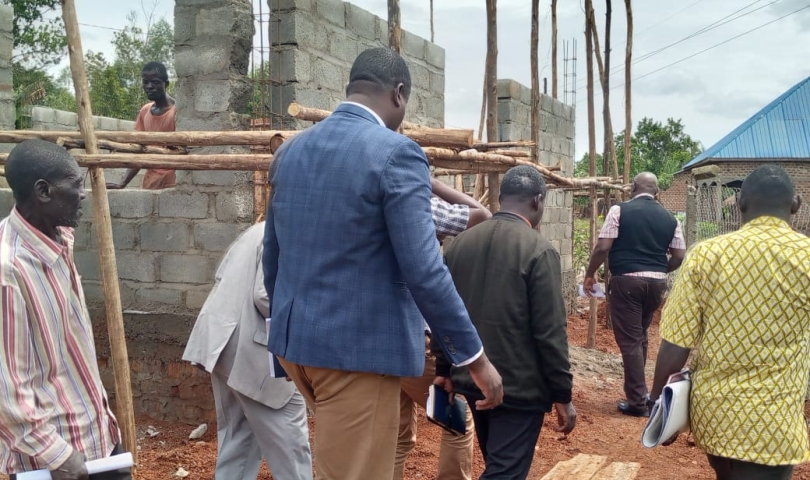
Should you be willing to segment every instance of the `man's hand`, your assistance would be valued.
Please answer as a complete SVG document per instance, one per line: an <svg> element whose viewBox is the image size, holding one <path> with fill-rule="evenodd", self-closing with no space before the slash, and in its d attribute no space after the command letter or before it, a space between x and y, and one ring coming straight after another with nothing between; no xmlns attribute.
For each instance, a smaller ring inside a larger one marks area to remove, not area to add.
<svg viewBox="0 0 810 480"><path fill-rule="evenodd" d="M54 470L51 471L51 478L54 480L89 480L89 476L85 465L85 461L83 455L78 450L74 450L68 459L61 465Z"/></svg>
<svg viewBox="0 0 810 480"><path fill-rule="evenodd" d="M558 427L555 427L555 431L568 435L575 427L577 414L576 410L572 402L564 404L556 403L554 404L558 420Z"/></svg>
<svg viewBox="0 0 810 480"><path fill-rule="evenodd" d="M433 380L433 385L443 389L449 394L449 401L452 403L454 400L454 386L452 380L448 377L438 376Z"/></svg>
<svg viewBox="0 0 810 480"><path fill-rule="evenodd" d="M597 280L593 277L585 277L583 284L583 290L587 297L592 297L595 292L594 286Z"/></svg>
<svg viewBox="0 0 810 480"><path fill-rule="evenodd" d="M484 395L484 400L478 400L475 405L477 410L485 410L495 408L503 402L503 389L502 378L494 367L489 361L484 353L479 358L469 365L469 370L472 378L476 385Z"/></svg>
<svg viewBox="0 0 810 480"><path fill-rule="evenodd" d="M107 182L105 187L109 190L114 190L121 189L125 188L124 185L118 183L112 182Z"/></svg>

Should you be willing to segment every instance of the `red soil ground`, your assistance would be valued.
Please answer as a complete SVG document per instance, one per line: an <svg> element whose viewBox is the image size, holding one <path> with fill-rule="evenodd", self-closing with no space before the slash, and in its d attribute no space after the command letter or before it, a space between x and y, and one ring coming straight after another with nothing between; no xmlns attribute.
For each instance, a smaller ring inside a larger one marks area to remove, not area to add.
<svg viewBox="0 0 810 480"><path fill-rule="evenodd" d="M690 444L686 436L681 436L675 444L667 448L647 449L641 447L639 439L645 420L623 416L616 411L616 402L623 398L620 365L614 356L618 352L610 330L605 327L601 314L597 335L597 350L606 353L583 351L572 352L572 360L576 355L574 401L578 411L578 426L568 438L561 438L552 428L556 421L554 414L549 415L538 442L530 479L538 479L558 462L568 459L579 453L605 455L612 461L637 462L643 465L637 479L676 480L687 478L694 480L709 480L715 477L700 449ZM213 479L217 445L215 426L211 425L208 432L200 441L187 440L193 426L170 424L138 418L140 452L138 480L170 480L179 466L190 472L189 479ZM406 464L406 480L434 480L438 462L439 428L420 419L418 445ZM586 346L588 314L586 309L569 317L569 332L571 345L582 347ZM650 364L654 363L660 341L658 334L658 314L650 332ZM810 465L798 467L793 479L810 480ZM483 471L483 461L476 446L474 473L474 479ZM142 434L149 425L156 427L160 434L152 438ZM259 477L263 480L273 479L265 465ZM610 368L605 368L605 358L609 361ZM600 304L600 315L605 308Z"/></svg>

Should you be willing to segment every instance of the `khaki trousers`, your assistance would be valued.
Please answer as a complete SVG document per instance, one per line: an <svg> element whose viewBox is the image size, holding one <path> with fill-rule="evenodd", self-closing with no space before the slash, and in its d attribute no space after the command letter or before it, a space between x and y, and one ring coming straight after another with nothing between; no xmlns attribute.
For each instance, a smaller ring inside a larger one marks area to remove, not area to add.
<svg viewBox="0 0 810 480"><path fill-rule="evenodd" d="M349 372L296 365L279 358L281 364L314 411L316 420L313 453L317 480L367 480L392 478L397 438L400 383L399 377L366 373Z"/></svg>
<svg viewBox="0 0 810 480"><path fill-rule="evenodd" d="M404 464L408 456L415 446L417 433L417 403L424 409L426 405L428 394L428 390L435 378L435 358L430 354L429 339L426 339L426 358L424 374L420 377L401 377L402 390L400 394L400 420L393 480L402 480L404 476ZM474 433L473 418L469 407L466 419L466 434L461 436L456 436L444 430L442 432L437 479L444 480L472 480L472 464Z"/></svg>

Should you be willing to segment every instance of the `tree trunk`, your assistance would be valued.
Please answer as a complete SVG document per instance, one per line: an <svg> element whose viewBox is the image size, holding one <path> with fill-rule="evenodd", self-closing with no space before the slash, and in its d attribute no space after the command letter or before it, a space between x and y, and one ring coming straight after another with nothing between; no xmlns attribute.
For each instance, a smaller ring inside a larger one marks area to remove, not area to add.
<svg viewBox="0 0 810 480"><path fill-rule="evenodd" d="M98 245L99 267L105 302L106 321L111 350L113 365L117 415L124 448L131 453L136 464L138 456L130 371L120 294L119 278L117 269L109 205L104 172L101 168L90 168L93 195L93 204ZM67 38L70 66L76 97L79 128L83 137L86 149L89 154L99 154L99 149L93 121L88 82L84 65L84 59L76 8L74 0L62 0L62 14Z"/></svg>
<svg viewBox="0 0 810 480"><path fill-rule="evenodd" d="M486 0L487 12L487 51L486 60L487 120L487 142L495 142L500 140L498 133L498 114L497 104L498 100L497 89L497 59L498 55L497 42L497 0ZM489 207L492 213L499 211L500 173L489 173L488 177L489 185Z"/></svg>
<svg viewBox="0 0 810 480"><path fill-rule="evenodd" d="M557 0L552 0L551 7L552 29L552 97L557 100L558 96L558 58L557 47L558 41L557 37L558 33L557 24Z"/></svg>
<svg viewBox="0 0 810 480"><path fill-rule="evenodd" d="M431 43L435 43L434 17L434 1L430 0L430 25L431 39Z"/></svg>
<svg viewBox="0 0 810 480"><path fill-rule="evenodd" d="M615 150L614 135L610 110L610 56L611 50L610 46L611 34L612 6L612 0L606 0L605 46L604 51L604 71L601 76L602 80L603 96L604 147L603 160L603 174L607 176L612 163L612 178L618 178L619 174ZM605 320L607 328L612 328L612 322L610 312L610 298L606 296ZM612 193L610 189L604 189L605 210L609 209L612 203ZM604 266L604 280L606 289L610 281L609 263L606 259Z"/></svg>
<svg viewBox="0 0 810 480"><path fill-rule="evenodd" d="M535 146L532 149L532 159L539 164L539 139L540 131L539 127L540 107L539 74L539 60L538 56L539 38L539 6L540 0L532 0L531 35L530 61L531 75L531 141L535 142Z"/></svg>
<svg viewBox="0 0 810 480"><path fill-rule="evenodd" d="M588 129L589 145L589 176L596 176L596 148L594 94L593 64L594 52L594 41L592 16L593 12L592 0L585 0L586 18L585 34L586 38L586 60L587 94ZM590 298L590 311L588 331L587 348L594 348L596 344L597 310L598 305L596 298ZM590 218L590 246L592 252L597 239L596 227L597 207L597 189L592 185L590 192L591 213Z"/></svg>
<svg viewBox="0 0 810 480"><path fill-rule="evenodd" d="M401 53L401 19L400 0L388 0L388 21L389 43L389 47L398 53Z"/></svg>
<svg viewBox="0 0 810 480"><path fill-rule="evenodd" d="M631 108L632 104L631 99L631 81L631 69L633 38L633 17L631 0L625 0L627 23L627 37L625 61L625 126L624 165L623 180L626 185L630 182L631 164L631 147L632 129Z"/></svg>

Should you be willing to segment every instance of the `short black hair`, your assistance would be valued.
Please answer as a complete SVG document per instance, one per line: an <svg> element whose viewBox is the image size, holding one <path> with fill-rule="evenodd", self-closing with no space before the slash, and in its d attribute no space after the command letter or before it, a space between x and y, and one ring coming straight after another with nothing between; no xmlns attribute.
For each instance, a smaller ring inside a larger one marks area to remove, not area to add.
<svg viewBox="0 0 810 480"><path fill-rule="evenodd" d="M39 139L30 139L22 142L13 148L6 161L5 172L6 179L13 192L15 200L20 203L28 200L33 193L35 183L41 179L54 183L64 180L78 171L77 161L68 153L66 149L51 142Z"/></svg>
<svg viewBox="0 0 810 480"><path fill-rule="evenodd" d="M142 73L145 72L157 72L159 78L168 83L169 79L167 69L163 63L154 61L146 63L142 69Z"/></svg>
<svg viewBox="0 0 810 480"><path fill-rule="evenodd" d="M544 178L536 168L526 165L520 165L510 169L505 173L501 183L501 197L506 198L513 198L521 200L527 200L539 195L546 196L547 188Z"/></svg>
<svg viewBox="0 0 810 480"><path fill-rule="evenodd" d="M406 62L397 52L385 47L366 49L355 59L350 72L349 84L346 93L351 94L360 90L363 85L371 85L381 89L396 88L401 82L404 86L403 93L406 99L409 97L411 88L411 76Z"/></svg>
<svg viewBox="0 0 810 480"><path fill-rule="evenodd" d="M752 171L742 183L740 194L745 197L749 207L758 210L767 210L790 209L794 199L794 185L789 175L785 169L775 164L765 164Z"/></svg>

